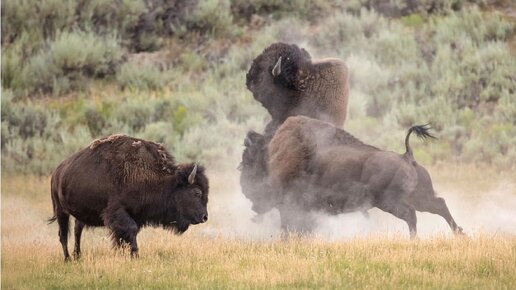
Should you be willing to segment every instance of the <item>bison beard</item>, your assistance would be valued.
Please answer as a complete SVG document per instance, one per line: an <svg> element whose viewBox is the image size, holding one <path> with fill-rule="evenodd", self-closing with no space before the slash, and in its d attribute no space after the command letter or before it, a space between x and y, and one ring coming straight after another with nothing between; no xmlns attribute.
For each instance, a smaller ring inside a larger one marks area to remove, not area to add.
<svg viewBox="0 0 516 290"><path fill-rule="evenodd" d="M63 249L65 260L69 260L67 245L70 214L75 218L75 242L74 253L77 258L80 254L80 242L82 231L85 226L105 226L109 228L115 246L129 244L132 256L138 256L136 236L140 229L145 225L161 226L179 233L185 232L191 224L197 224L207 221L208 180L204 173L204 168L195 164L175 164L174 159L161 144L121 135L113 135L106 138L94 141L87 147L71 156L60 164L53 173L51 183L51 193L54 215L48 222L58 221L59 227L59 236Z"/></svg>
<svg viewBox="0 0 516 290"><path fill-rule="evenodd" d="M264 106L271 115L272 119L266 126L263 136L254 132L249 132L246 138L245 147L240 167L242 171L240 181L243 194L253 202L253 210L258 213L265 212L269 210L274 202L265 181L267 174L265 163L266 155L266 147L277 129L290 116L302 115L327 121L338 127L342 127L346 117L348 94L348 70L344 63L337 59L325 59L313 61L307 51L292 44L274 43L267 48L258 56L254 60L246 76L246 86L253 94L254 98Z"/></svg>
<svg viewBox="0 0 516 290"><path fill-rule="evenodd" d="M443 199L436 197L430 176L426 170L415 161L409 143L409 136L413 132L420 138L434 138L428 132L428 126L415 126L410 129L405 139L406 151L403 155L385 151L363 143L343 130L336 128L328 123L300 116L288 118L277 131L268 146L268 161L267 166L269 177L268 186L277 190L283 229L300 230L311 230L312 221L305 218L310 211L322 211L331 214L337 214L376 207L406 221L412 238L417 232L415 211L424 211L440 215L446 220L453 231L459 234L463 232L453 219Z"/></svg>

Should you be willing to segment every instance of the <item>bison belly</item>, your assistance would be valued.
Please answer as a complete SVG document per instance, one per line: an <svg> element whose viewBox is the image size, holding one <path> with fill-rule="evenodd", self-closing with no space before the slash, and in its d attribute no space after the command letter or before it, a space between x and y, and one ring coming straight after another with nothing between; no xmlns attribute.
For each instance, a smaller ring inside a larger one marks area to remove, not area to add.
<svg viewBox="0 0 516 290"><path fill-rule="evenodd" d="M79 220L90 226L104 226L102 215L104 210L107 206L109 198L117 194L114 182L108 173L106 164L97 163L84 157L83 160L73 160L60 174L60 181L58 185L58 192L60 192L59 200L64 210Z"/></svg>
<svg viewBox="0 0 516 290"><path fill-rule="evenodd" d="M367 156L364 152L352 147L343 146L324 149L319 150L311 162L311 166L313 171L311 179L314 186L317 203L320 208L330 213L335 214L354 211L364 208L369 208L372 203L373 195L369 190L368 185L361 180L363 163Z"/></svg>

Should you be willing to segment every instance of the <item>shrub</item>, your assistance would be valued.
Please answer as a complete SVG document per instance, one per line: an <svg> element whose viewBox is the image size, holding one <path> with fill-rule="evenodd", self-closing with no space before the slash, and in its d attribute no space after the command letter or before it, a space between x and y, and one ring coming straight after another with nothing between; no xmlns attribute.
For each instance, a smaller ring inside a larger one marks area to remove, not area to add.
<svg viewBox="0 0 516 290"><path fill-rule="evenodd" d="M2 45L6 43L12 43L24 33L29 32L34 36L33 40L41 42L48 38L53 38L56 32L66 28L73 27L75 19L76 3L72 0L49 0L35 1L22 0L20 1L2 1Z"/></svg>
<svg viewBox="0 0 516 290"><path fill-rule="evenodd" d="M271 0L259 0L255 1L235 0L231 0L231 10L236 17L249 20L253 14L264 15L272 15L277 18L289 16L304 19L315 20L329 13L334 9L342 8L344 5L342 1L330 0L289 0L285 1Z"/></svg>
<svg viewBox="0 0 516 290"><path fill-rule="evenodd" d="M30 92L51 92L55 94L59 94L74 89L85 87L85 83L89 77L98 78L113 74L122 59L123 51L119 44L118 38L114 36L101 37L91 32L76 31L72 32L64 32L58 35L56 39L48 44L47 48L32 57L24 68L23 73L25 81L25 88Z"/></svg>
<svg viewBox="0 0 516 290"><path fill-rule="evenodd" d="M7 48L2 48L2 62L1 66L2 74L2 87L8 89L17 90L23 88L22 69L22 58L18 51L21 49L18 47L11 47Z"/></svg>
<svg viewBox="0 0 516 290"><path fill-rule="evenodd" d="M199 1L196 6L191 15L186 17L186 23L188 28L203 32L207 32L212 35L223 35L231 32L232 28L233 19L230 8L230 0L208 0L206 1Z"/></svg>
<svg viewBox="0 0 516 290"><path fill-rule="evenodd" d="M130 88L128 89L147 90L158 90L162 88L166 81L165 76L160 70L153 65L146 63L142 65L137 64L132 62L127 62L121 66L116 76L117 84L123 89Z"/></svg>

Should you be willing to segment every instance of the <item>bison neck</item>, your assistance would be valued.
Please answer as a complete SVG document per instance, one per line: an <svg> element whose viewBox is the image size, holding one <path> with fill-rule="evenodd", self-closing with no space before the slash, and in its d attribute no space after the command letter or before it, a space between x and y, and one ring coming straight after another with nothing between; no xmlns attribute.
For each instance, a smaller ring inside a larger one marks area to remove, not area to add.
<svg viewBox="0 0 516 290"><path fill-rule="evenodd" d="M131 210L131 216L139 226L153 225L154 226L167 226L178 221L179 215L173 193L170 193L166 186L163 187L149 188L145 191L141 191L131 193L125 198L125 202Z"/></svg>

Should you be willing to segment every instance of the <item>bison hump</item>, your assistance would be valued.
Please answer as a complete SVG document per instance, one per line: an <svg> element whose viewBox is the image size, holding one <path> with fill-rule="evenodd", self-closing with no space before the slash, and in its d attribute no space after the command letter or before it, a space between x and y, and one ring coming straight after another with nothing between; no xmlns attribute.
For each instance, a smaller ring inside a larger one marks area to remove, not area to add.
<svg viewBox="0 0 516 290"><path fill-rule="evenodd" d="M163 145L157 143L136 138L121 134L115 134L104 138L95 140L89 145L89 150L99 158L101 162L106 162L111 171L109 171L118 182L126 183L142 183L153 182L162 178L175 172L175 161L172 155L167 152Z"/></svg>

